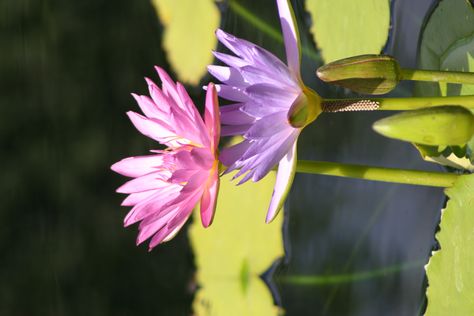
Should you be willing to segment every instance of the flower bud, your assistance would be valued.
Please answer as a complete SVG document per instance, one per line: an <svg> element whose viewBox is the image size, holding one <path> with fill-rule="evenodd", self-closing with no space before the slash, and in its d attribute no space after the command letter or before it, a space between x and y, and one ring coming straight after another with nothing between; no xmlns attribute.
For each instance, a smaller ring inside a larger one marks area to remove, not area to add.
<svg viewBox="0 0 474 316"><path fill-rule="evenodd" d="M319 115L322 111L321 102L321 98L318 94L308 87L304 87L303 91L293 103L288 113L288 120L291 125L295 128L302 128L314 121Z"/></svg>
<svg viewBox="0 0 474 316"><path fill-rule="evenodd" d="M468 110L459 106L441 106L435 107L403 112L383 119L378 121L373 124L373 129L384 136L401 140L412 142L417 144L442 146L463 145L467 143L474 135L474 115Z"/></svg>
<svg viewBox="0 0 474 316"><path fill-rule="evenodd" d="M360 55L335 61L321 67L317 71L317 76L322 80L326 82L344 87L356 92L364 94L384 94L389 92L395 88L400 80L400 68L397 61L393 57L386 55Z"/></svg>

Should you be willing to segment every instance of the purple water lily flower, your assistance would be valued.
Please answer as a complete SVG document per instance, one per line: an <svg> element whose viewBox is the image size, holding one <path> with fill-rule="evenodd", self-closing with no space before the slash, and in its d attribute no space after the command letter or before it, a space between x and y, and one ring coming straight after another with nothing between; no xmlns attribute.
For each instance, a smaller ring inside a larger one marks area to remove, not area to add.
<svg viewBox="0 0 474 316"><path fill-rule="evenodd" d="M300 60L299 35L291 6L287 0L277 0L287 59L287 66L270 52L250 42L238 38L219 29L216 33L218 40L236 55L214 52L215 57L228 66L212 65L208 67L209 72L223 83L216 86L219 96L236 103L221 108L222 136L242 135L245 139L236 145L224 149L220 155L221 162L228 167L227 172L239 169L234 178L243 176L239 184L249 180L258 181L266 175L278 163L277 179L265 222L272 221L283 204L293 181L296 164L296 141L303 127L315 120L321 111L320 103L321 99L316 93L303 84L300 73Z"/></svg>

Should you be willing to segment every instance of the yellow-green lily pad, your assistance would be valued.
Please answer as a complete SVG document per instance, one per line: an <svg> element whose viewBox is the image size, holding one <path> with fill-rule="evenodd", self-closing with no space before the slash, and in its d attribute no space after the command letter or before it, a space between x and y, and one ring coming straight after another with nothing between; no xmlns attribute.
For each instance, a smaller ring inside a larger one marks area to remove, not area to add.
<svg viewBox="0 0 474 316"><path fill-rule="evenodd" d="M164 32L163 45L169 61L179 80L187 83L196 85L207 72L207 65L211 64L213 60L212 50L216 48L217 40L214 33L219 26L220 20L220 15L214 0L151 0L165 29Z"/></svg>
<svg viewBox="0 0 474 316"><path fill-rule="evenodd" d="M280 309L274 305L270 291L259 276L269 268L275 260L284 255L282 232L283 216L278 216L271 224L265 224L265 216L273 189L275 174L271 173L256 184L250 181L237 187L231 180L232 175L222 176L215 218L212 225L208 228L203 228L199 220L195 220L191 226L189 232L192 246L194 250L197 269L196 279L199 287L194 300L193 307L195 314L200 316L215 315L256 315L279 315ZM195 218L199 216L197 211Z"/></svg>
<svg viewBox="0 0 474 316"><path fill-rule="evenodd" d="M311 14L313 23L311 29L316 44L320 50L325 62L329 62L340 59L357 55L370 54L376 54L380 53L388 38L390 22L390 9L388 0L359 0L355 1L339 0L306 0L306 9Z"/></svg>
<svg viewBox="0 0 474 316"><path fill-rule="evenodd" d="M429 285L427 291L428 303L426 316L463 315L474 315L474 270L472 266L474 259L474 175L463 175L457 180L452 188L447 189L446 193L450 199L445 210L442 211L440 230L436 236L442 248L434 253L426 267Z"/></svg>

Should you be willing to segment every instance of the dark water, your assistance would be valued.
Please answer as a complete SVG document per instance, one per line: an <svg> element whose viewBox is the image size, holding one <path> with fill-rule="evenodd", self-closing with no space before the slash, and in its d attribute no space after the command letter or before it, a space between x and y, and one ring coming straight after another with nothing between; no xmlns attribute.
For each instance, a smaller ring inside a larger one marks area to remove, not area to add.
<svg viewBox="0 0 474 316"><path fill-rule="evenodd" d="M124 113L135 106L129 92L145 92L144 76L154 77L152 66L157 64L169 69L161 45L162 29L148 0L137 1L2 0L0 4L0 125L2 174L0 208L0 315L190 315L193 296L193 255L185 232L150 253L143 247L134 247L135 229L122 229L122 219L127 210L119 207L121 197L113 192L124 180L110 171L108 166L121 158L143 152L154 145L134 131ZM444 197L439 189L341 179L319 176L297 175L287 206L285 237L288 255L274 274L278 300L290 315L417 315L423 310L426 281L423 267L435 242L433 237ZM326 114L302 134L299 145L301 158L429 170L435 167L421 161L416 151L410 145L381 138L371 131L370 125L385 113ZM433 0L418 1L414 8L411 1L393 0L392 37L386 49L405 66L415 66L419 30ZM227 10L222 21L223 28L283 55L283 46ZM241 1L243 5L272 25L279 27L273 1ZM345 91L329 89L313 78L313 70L320 65L309 59L304 59L307 83L326 97L344 95ZM289 283L288 276L307 275L326 277L316 284L300 285ZM361 280L328 281L327 276L342 275L354 276L367 271L383 271ZM302 1L297 1L295 9L300 19L309 22L304 15ZM403 86L396 94L407 95L411 86ZM309 36L303 32L304 45L313 47ZM190 88L194 97L200 96L200 88Z"/></svg>

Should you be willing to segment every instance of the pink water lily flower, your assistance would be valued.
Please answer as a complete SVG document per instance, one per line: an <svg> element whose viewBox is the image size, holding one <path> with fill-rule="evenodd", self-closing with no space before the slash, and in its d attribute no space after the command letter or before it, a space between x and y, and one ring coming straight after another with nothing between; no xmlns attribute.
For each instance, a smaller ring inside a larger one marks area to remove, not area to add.
<svg viewBox="0 0 474 316"><path fill-rule="evenodd" d="M249 180L258 181L266 175L278 163L278 169L276 182L266 219L267 223L273 220L284 202L293 181L296 163L296 141L303 127L315 120L321 111L320 103L321 99L316 93L303 84L300 73L300 53L298 29L288 0L277 0L287 59L287 65L268 51L252 43L236 37L221 30L217 30L216 34L219 41L236 55L215 52L215 57L228 66L208 66L209 72L223 83L216 86L219 96L236 103L221 108L222 136L242 135L245 139L236 145L225 149L221 152L220 160L228 167L227 172L239 169L234 178L243 177L239 184Z"/></svg>
<svg viewBox="0 0 474 316"><path fill-rule="evenodd" d="M219 112L216 89L212 83L208 84L203 120L185 89L179 82L175 84L163 69L155 67L162 82L161 89L149 79L146 79L151 97L133 94L144 116L131 111L126 113L138 131L167 147L165 150L152 150L153 154L126 158L114 164L111 169L120 174L134 178L118 188L116 192L129 194L121 205L133 207L124 220L125 227L140 221L137 245L150 238L149 250L160 243L171 239L186 222L196 204L200 201L200 210L202 225L207 228L212 222L215 210L219 184L217 150L220 134Z"/></svg>

